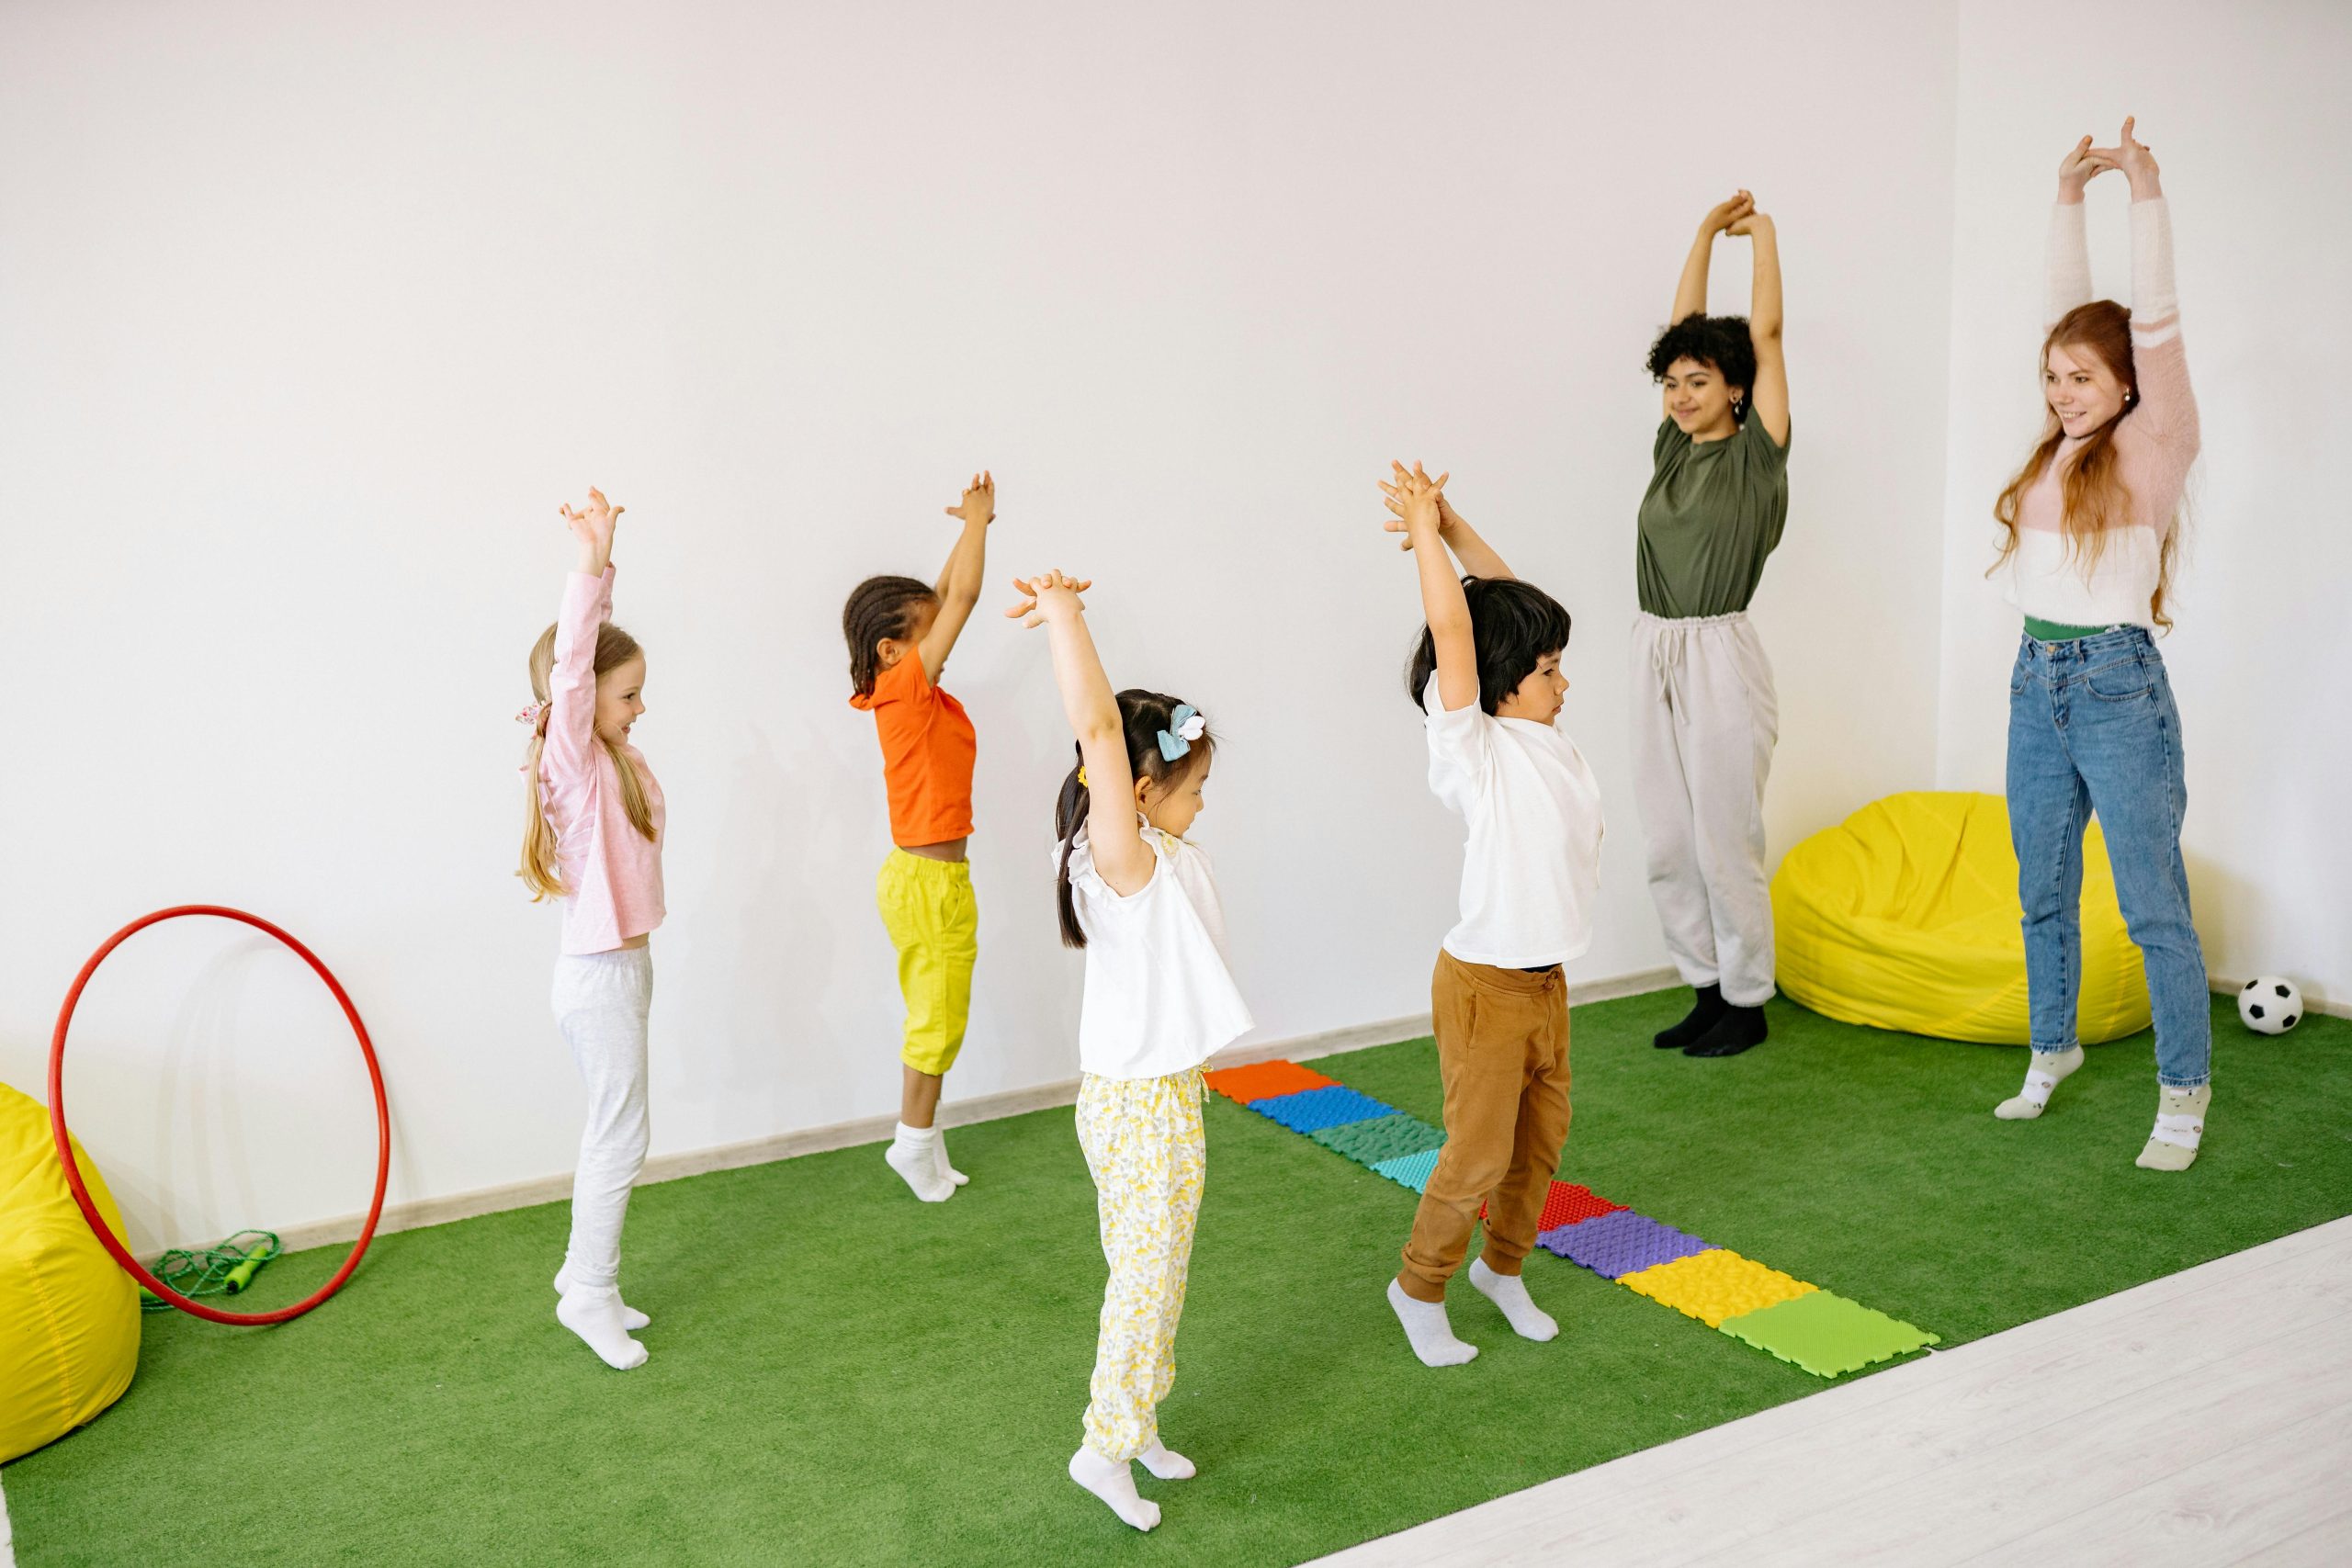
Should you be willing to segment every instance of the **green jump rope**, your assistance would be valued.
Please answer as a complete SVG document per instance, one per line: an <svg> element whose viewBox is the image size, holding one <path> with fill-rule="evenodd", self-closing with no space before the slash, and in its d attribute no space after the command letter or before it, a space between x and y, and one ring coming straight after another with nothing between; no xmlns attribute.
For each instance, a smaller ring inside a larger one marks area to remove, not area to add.
<svg viewBox="0 0 2352 1568"><path fill-rule="evenodd" d="M278 1236L273 1232L249 1230L239 1232L214 1247L199 1251L170 1249L160 1256L152 1272L177 1293L191 1298L240 1293L250 1286L260 1269L282 1251ZM141 1288L141 1311L153 1312L172 1310L172 1303Z"/></svg>

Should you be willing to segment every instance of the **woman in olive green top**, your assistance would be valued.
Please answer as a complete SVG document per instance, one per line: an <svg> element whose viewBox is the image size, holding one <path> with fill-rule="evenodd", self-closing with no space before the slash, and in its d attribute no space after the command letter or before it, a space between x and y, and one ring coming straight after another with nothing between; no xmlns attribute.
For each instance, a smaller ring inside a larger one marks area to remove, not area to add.
<svg viewBox="0 0 2352 1568"><path fill-rule="evenodd" d="M1654 476L1640 506L1632 702L1635 782L1647 843L1648 879L1678 972L1698 993L1691 1013L1654 1042L1695 1056L1729 1056L1763 1041L1767 1032L1762 1005L1774 992L1774 950L1761 807L1778 726L1770 664L1745 612L1785 523L1790 418L1781 338L1781 284L1774 226L1745 190L1708 212L1683 267L1669 326L1651 347L1647 367L1664 389L1664 414L1654 448ZM1750 317L1705 315L1711 248L1719 232L1750 239L1755 261Z"/></svg>

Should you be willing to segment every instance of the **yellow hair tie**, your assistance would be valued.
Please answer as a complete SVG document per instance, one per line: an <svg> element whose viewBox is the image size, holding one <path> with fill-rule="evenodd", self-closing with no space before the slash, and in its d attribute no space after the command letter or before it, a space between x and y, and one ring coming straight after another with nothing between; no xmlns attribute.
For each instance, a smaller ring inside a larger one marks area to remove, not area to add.
<svg viewBox="0 0 2352 1568"><path fill-rule="evenodd" d="M1081 788L1091 787L1086 768L1082 763L1077 771L1077 778Z"/></svg>

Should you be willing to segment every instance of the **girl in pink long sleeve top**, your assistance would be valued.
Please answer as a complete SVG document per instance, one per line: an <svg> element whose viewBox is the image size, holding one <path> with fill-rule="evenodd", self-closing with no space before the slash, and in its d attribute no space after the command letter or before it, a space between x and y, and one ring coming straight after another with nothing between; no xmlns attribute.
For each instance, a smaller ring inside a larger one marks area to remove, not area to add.
<svg viewBox="0 0 2352 1568"><path fill-rule="evenodd" d="M664 918L661 855L665 817L662 795L628 733L644 710L645 656L634 638L610 622L611 547L618 509L592 489L586 510L561 509L580 548L578 569L567 578L559 620L541 635L529 660L537 703L521 716L536 731L526 770L531 783L520 874L535 897L559 897L564 905L563 938L551 994L551 1009L582 1076L589 1104L574 1181L571 1235L564 1263L556 1277L559 1318L615 1370L641 1366L649 1352L631 1334L650 1322L622 1301L618 1289L619 1244L628 1200L648 1148L648 1028L652 976L649 934Z"/></svg>
<svg viewBox="0 0 2352 1568"><path fill-rule="evenodd" d="M643 756L625 739L635 715L619 726L624 739L609 748L597 737L598 676L594 665L600 638L610 629L613 570L608 563L596 577L581 570L568 574L553 641L547 715L537 772L539 807L555 831L555 862L564 891L563 953L592 953L643 944L664 916L661 836L665 818L663 797ZM650 838L633 823L620 760L625 758L638 783L653 835Z"/></svg>

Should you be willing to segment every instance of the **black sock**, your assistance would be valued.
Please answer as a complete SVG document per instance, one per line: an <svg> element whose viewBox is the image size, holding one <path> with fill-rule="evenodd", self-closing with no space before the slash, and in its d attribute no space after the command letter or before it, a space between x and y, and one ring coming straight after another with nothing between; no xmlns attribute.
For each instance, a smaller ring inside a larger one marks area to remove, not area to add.
<svg viewBox="0 0 2352 1568"><path fill-rule="evenodd" d="M1682 1021L1654 1036L1654 1046L1662 1049L1679 1049L1687 1046L1699 1038L1722 1016L1727 1006L1723 1000L1719 984L1696 987L1694 1006Z"/></svg>
<svg viewBox="0 0 2352 1568"><path fill-rule="evenodd" d="M1736 1055L1763 1042L1770 1033L1762 1006L1747 1007L1726 1004L1721 1016L1697 1039L1684 1047L1684 1055L1696 1057L1719 1057Z"/></svg>

